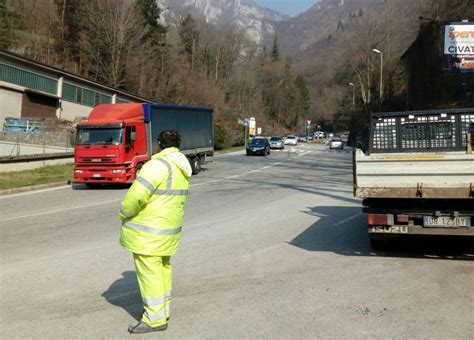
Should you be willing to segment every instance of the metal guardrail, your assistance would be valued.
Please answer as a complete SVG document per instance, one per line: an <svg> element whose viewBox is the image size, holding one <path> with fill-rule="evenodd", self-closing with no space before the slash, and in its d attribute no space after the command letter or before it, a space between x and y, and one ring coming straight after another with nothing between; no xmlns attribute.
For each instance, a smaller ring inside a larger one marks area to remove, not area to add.
<svg viewBox="0 0 474 340"><path fill-rule="evenodd" d="M0 157L0 172L14 172L26 170L30 170L50 165L69 164L74 162L74 152L63 152L65 153L47 154L28 155L18 156L14 156Z"/></svg>
<svg viewBox="0 0 474 340"><path fill-rule="evenodd" d="M45 154L28 155L18 156L14 156L0 157L0 164L13 163L29 162L34 161L49 160L69 158L74 157L74 152L67 152L63 153Z"/></svg>

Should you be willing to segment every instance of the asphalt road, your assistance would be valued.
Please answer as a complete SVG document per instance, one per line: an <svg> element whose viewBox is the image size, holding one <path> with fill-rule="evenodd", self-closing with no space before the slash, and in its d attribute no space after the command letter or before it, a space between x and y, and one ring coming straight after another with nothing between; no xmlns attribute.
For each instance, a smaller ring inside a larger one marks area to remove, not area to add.
<svg viewBox="0 0 474 340"><path fill-rule="evenodd" d="M382 338L417 339L474 339L474 257L469 251L446 239L420 247L416 242L391 252L372 252L368 246L364 216L361 212L360 201L352 197L351 153L347 150L328 150L324 145L308 144L271 153L268 157L246 157L243 152L218 156L197 176L193 177L179 254L172 259L174 274L174 297L168 331L141 337L222 339L289 338L378 339ZM117 214L126 189L90 189L65 187L0 196L1 266L1 322L0 335L1 339L20 338L41 339L64 338L126 338L128 324L138 318L142 309L131 255L118 245L120 223Z"/></svg>

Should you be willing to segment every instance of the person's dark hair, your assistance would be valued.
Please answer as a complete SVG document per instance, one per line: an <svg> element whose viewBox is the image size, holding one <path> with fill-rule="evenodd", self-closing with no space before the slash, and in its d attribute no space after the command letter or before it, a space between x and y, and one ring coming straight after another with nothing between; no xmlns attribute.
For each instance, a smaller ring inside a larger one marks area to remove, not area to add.
<svg viewBox="0 0 474 340"><path fill-rule="evenodd" d="M179 148L181 143L181 137L178 131L172 130L164 130L159 134L158 138L158 142L162 150L163 149L174 147Z"/></svg>

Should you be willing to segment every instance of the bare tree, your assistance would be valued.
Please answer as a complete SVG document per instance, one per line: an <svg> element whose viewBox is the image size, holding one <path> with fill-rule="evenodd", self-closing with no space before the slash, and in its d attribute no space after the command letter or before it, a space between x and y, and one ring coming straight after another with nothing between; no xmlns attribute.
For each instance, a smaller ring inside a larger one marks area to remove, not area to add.
<svg viewBox="0 0 474 340"><path fill-rule="evenodd" d="M136 51L145 32L143 25L132 0L92 0L85 6L84 29L82 33L80 42L82 51L89 66L89 73L96 79L115 87L122 87L124 83L126 76L125 72L128 59Z"/></svg>

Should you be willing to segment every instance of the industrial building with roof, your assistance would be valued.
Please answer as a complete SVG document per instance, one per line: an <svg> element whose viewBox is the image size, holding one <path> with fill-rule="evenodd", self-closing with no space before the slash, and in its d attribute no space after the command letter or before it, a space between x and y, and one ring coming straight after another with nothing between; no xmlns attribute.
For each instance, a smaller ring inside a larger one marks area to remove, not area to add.
<svg viewBox="0 0 474 340"><path fill-rule="evenodd" d="M45 64L34 61L16 54L0 50L0 129L6 117L30 118L35 119L56 119L72 121L82 117L87 117L93 107L99 104L112 103L141 102L150 102L147 99L85 78Z"/></svg>

